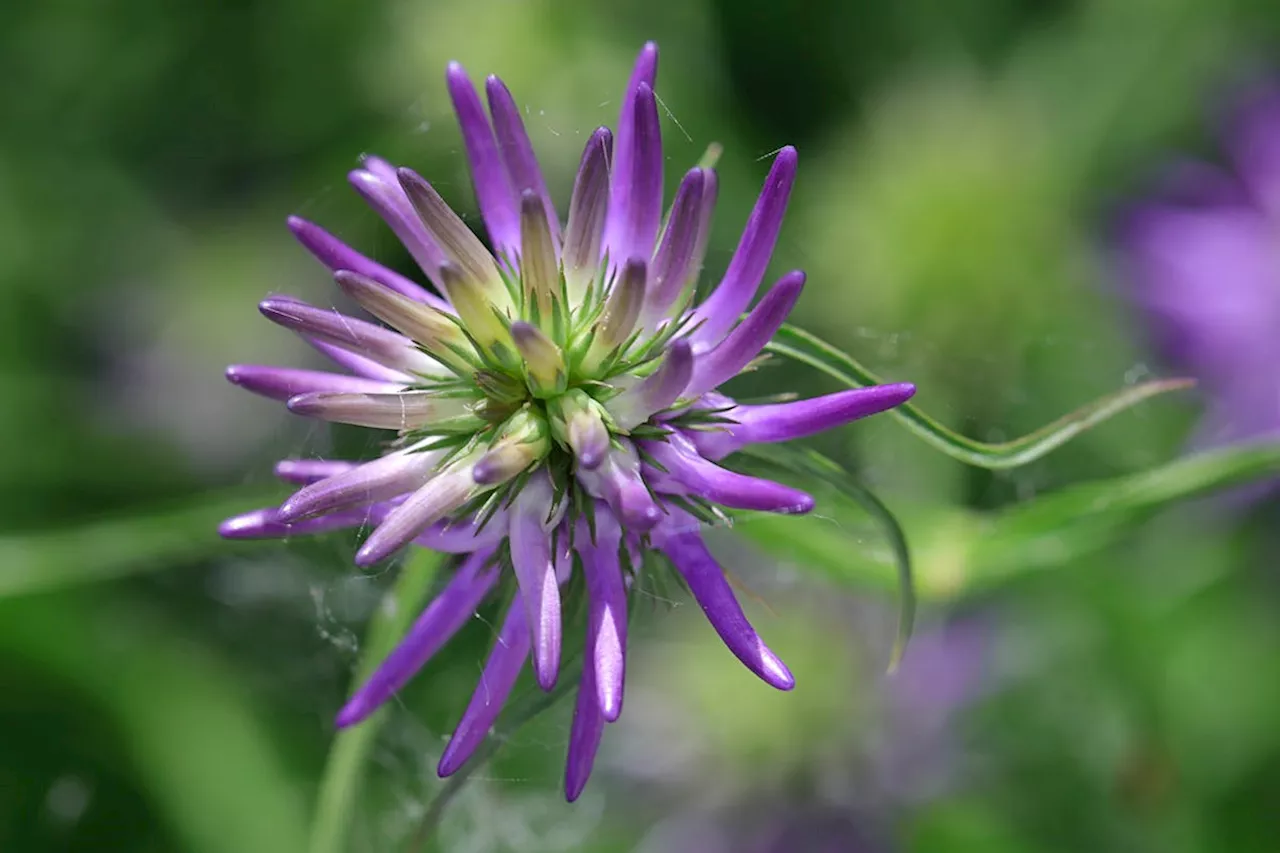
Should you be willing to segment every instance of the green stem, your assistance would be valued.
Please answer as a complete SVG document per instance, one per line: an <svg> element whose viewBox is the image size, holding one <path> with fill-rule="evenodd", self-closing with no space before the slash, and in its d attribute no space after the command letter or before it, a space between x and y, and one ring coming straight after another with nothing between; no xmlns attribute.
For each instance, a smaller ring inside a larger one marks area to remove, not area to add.
<svg viewBox="0 0 1280 853"><path fill-rule="evenodd" d="M1003 443L984 443L956 433L908 402L888 411L912 432L935 448L964 463L990 469L1010 469L1030 463L1056 449L1083 432L1127 409L1154 396L1194 387L1195 381L1186 377L1146 382L1131 386L1092 402L1025 436ZM834 346L798 328L785 325L766 348L770 352L787 357L815 368L851 387L864 387L883 383L882 379Z"/></svg>
<svg viewBox="0 0 1280 853"><path fill-rule="evenodd" d="M341 731L335 737L322 778L314 815L309 850L313 853L344 853L349 837L367 757L386 718L385 708L358 725ZM411 558L402 568L395 584L386 594L368 627L363 653L355 673L355 686L362 684L402 638L428 599L444 557L424 549L415 549Z"/></svg>

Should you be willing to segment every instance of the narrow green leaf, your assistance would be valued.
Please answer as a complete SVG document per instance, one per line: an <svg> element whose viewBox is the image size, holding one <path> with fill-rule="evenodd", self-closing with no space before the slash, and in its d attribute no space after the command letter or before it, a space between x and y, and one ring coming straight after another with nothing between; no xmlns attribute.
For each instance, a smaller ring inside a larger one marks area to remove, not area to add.
<svg viewBox="0 0 1280 853"><path fill-rule="evenodd" d="M910 403L905 403L889 411L914 433L935 448L964 463L990 469L1007 469L1025 465L1051 452L1078 435L1121 412L1155 396L1192 387L1195 381L1184 377L1146 382L1131 386L1092 402L1025 436L1003 443L985 443L957 434ZM816 368L850 387L863 387L883 383L881 379L838 348L798 328L786 324L765 349Z"/></svg>
<svg viewBox="0 0 1280 853"><path fill-rule="evenodd" d="M313 853L345 853L368 755L385 720L386 712L384 708L356 726L341 731L335 736L322 778L313 820L309 850ZM363 683L403 637L428 600L445 556L425 549L413 549L412 555L401 569L395 584L387 593L369 624L354 681L356 687Z"/></svg>
<svg viewBox="0 0 1280 853"><path fill-rule="evenodd" d="M1122 540L1154 514L1177 503L1280 474L1280 444L1228 448L1182 458L1160 467L1120 477L1074 485L988 514L959 507L907 506L899 513L914 555L913 575L918 593L928 600L950 600L1017 579L1032 572L1058 568ZM801 517L753 516L734 527L768 552L811 567L834 581L857 588L888 589L893 583L898 557L868 548L861 538L852 503L835 496L822 501L814 514Z"/></svg>
<svg viewBox="0 0 1280 853"><path fill-rule="evenodd" d="M235 547L217 537L217 524L228 516L270 503L272 493L240 491L219 494L183 506L94 521L63 529L0 536L0 598L46 591L78 584L99 582L171 565Z"/></svg>
<svg viewBox="0 0 1280 853"><path fill-rule="evenodd" d="M1280 474L1280 444L1230 447L1180 458L1163 466L1114 479L1078 484L1014 506L990 518L970 546L970 588L992 584L998 580L1036 569L1059 565L1113 543L1160 510L1175 503Z"/></svg>
<svg viewBox="0 0 1280 853"><path fill-rule="evenodd" d="M241 675L175 624L146 608L98 590L73 589L21 599L0 599L0 652L7 661L20 660L67 688L76 701L86 703L96 725L105 726L126 756L118 770L136 777L156 812L175 836L179 848L190 853L300 853L304 848L307 823L302 774L288 765Z"/></svg>
<svg viewBox="0 0 1280 853"><path fill-rule="evenodd" d="M910 550L902 527L895 515L871 492L835 461L813 450L796 445L750 445L739 452L767 461L796 473L817 479L854 501L880 525L893 551L896 566L900 602L897 634L890 657L889 671L896 669L912 632L916 609L916 596L912 570Z"/></svg>

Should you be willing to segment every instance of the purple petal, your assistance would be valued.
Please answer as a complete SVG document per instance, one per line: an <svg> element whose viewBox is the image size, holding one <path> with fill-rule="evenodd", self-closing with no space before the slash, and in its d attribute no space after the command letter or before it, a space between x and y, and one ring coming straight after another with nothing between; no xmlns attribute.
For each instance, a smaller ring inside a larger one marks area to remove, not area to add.
<svg viewBox="0 0 1280 853"><path fill-rule="evenodd" d="M474 614L476 609L494 586L499 575L498 566L489 564L494 552L490 549L474 553L463 562L447 585L418 618L406 636L343 707L336 719L337 727L346 727L364 720L407 683L429 660Z"/></svg>
<svg viewBox="0 0 1280 853"><path fill-rule="evenodd" d="M512 563L520 591L528 610L527 617L531 632L534 668L539 686L546 691L553 688L557 678L561 654L562 634L560 597L548 528L548 515L553 499L552 488L543 474L531 479L517 500L510 524L510 548Z"/></svg>
<svg viewBox="0 0 1280 853"><path fill-rule="evenodd" d="M703 324L692 334L697 348L711 347L720 340L750 303L765 273L779 234L796 173L797 155L794 147L788 146L779 151L742 235L739 245L721 282L710 295L694 312L695 319Z"/></svg>
<svg viewBox="0 0 1280 853"><path fill-rule="evenodd" d="M402 388L413 383L413 378L404 373L387 367L373 360L316 338L304 337L307 343L338 365L361 377L387 382Z"/></svg>
<svg viewBox="0 0 1280 853"><path fill-rule="evenodd" d="M332 271L348 270L365 276L411 299L430 305L438 310L450 312L448 303L409 279L354 250L322 228L297 216L292 216L287 219L288 226L298 241L322 263Z"/></svg>
<svg viewBox="0 0 1280 853"><path fill-rule="evenodd" d="M525 608L518 593L509 607L501 632L491 650L475 692L441 757L437 770L441 778L451 775L461 767L483 741L500 712L529 654L530 648L530 637Z"/></svg>
<svg viewBox="0 0 1280 853"><path fill-rule="evenodd" d="M571 199L563 252L563 265L572 300L580 301L585 294L588 283L596 276L601 259L601 252L609 202L609 159L612 153L613 137L608 128L602 127L592 133L584 150L575 182Z"/></svg>
<svg viewBox="0 0 1280 853"><path fill-rule="evenodd" d="M813 498L805 493L772 481L740 474L723 468L701 457L691 442L680 434L671 434L666 441L646 441L639 444L656 463L666 469L665 473L656 469L646 472L646 478L654 489L660 491L676 491L670 487L673 482L689 492L731 508L803 515L814 508Z"/></svg>
<svg viewBox="0 0 1280 853"><path fill-rule="evenodd" d="M637 148L636 107L641 86L646 86L651 92L656 82L658 51L655 43L649 41L642 48L637 58L623 98L618 121L611 176L605 243L615 264L637 253L623 249L627 242L625 236L632 206L631 195ZM648 259L652 251L652 243L640 255Z"/></svg>
<svg viewBox="0 0 1280 853"><path fill-rule="evenodd" d="M663 519L663 511L654 500L640 474L639 461L633 446L625 439L619 439L619 446L612 449L602 464L595 470L577 469L576 477L593 496L604 500L628 529L638 532L650 530Z"/></svg>
<svg viewBox="0 0 1280 853"><path fill-rule="evenodd" d="M345 473L330 477L307 486L297 492L280 506L280 518L291 522L308 517L392 498L418 487L432 476L441 455L437 452L416 452L400 451L360 465Z"/></svg>
<svg viewBox="0 0 1280 853"><path fill-rule="evenodd" d="M615 530L597 528L594 544L588 531L579 531L575 547L582 559L589 599L589 616L590 654L584 666L594 669L598 703L605 721L615 721L622 711L627 629L627 599L619 557L619 537Z"/></svg>
<svg viewBox="0 0 1280 853"><path fill-rule="evenodd" d="M763 642L747 620L722 570L697 533L681 532L668 538L661 544L661 548L684 578L693 596L724 643L748 668L767 683L781 690L791 690L796 682L787 667Z"/></svg>
<svg viewBox="0 0 1280 853"><path fill-rule="evenodd" d="M305 393L289 398L287 405L292 413L327 421L379 429L389 429L402 431L448 422L466 425L474 419L477 429L485 424L469 412L471 401L463 398L445 397L430 391L406 391L393 393Z"/></svg>
<svg viewBox="0 0 1280 853"><path fill-rule="evenodd" d="M624 159L624 137L619 132L617 160L614 165L608 228L612 236L607 247L610 258L652 257L662 217L662 147L660 126L655 95L649 84L642 82L636 89L633 104L633 148ZM615 215L620 218L615 227Z"/></svg>
<svg viewBox="0 0 1280 853"><path fill-rule="evenodd" d="M438 270L446 259L444 252L430 235L401 187L394 167L379 158L366 157L362 168L354 170L348 174L349 182L391 228L399 240L427 276L438 283Z"/></svg>
<svg viewBox="0 0 1280 853"><path fill-rule="evenodd" d="M495 547L507 536L508 522L506 512L499 509L482 528L476 518L446 519L431 526L413 540L414 544L439 552L464 554ZM377 524L391 507L375 515L373 523Z"/></svg>
<svg viewBox="0 0 1280 853"><path fill-rule="evenodd" d="M227 539L266 539L323 533L346 528L362 526L370 521L370 510L365 508L291 522L281 521L277 507L267 507L238 515L227 519L220 524L218 530L220 536Z"/></svg>
<svg viewBox="0 0 1280 853"><path fill-rule="evenodd" d="M661 366L637 385L629 389L607 403L606 408L620 428L629 430L646 421L653 415L670 407L678 400L693 376L694 358L688 340L678 339L670 345Z"/></svg>
<svg viewBox="0 0 1280 853"><path fill-rule="evenodd" d="M514 193L508 182L489 121L471 80L460 64L451 61L446 70L446 82L458 120L471 170L473 185L480 211L491 240L497 252L515 258L519 249L519 222Z"/></svg>
<svg viewBox="0 0 1280 853"><path fill-rule="evenodd" d="M396 393L402 386L376 380L318 371L258 365L230 365L224 374L230 382L253 392L275 400L284 401L299 394L319 392L332 393Z"/></svg>
<svg viewBox="0 0 1280 853"><path fill-rule="evenodd" d="M505 167L511 189L517 197L527 190L532 190L540 200L556 246L560 244L560 226L558 214L552 202L518 108L505 84L495 75L486 79L486 93L496 136L499 155Z"/></svg>
<svg viewBox="0 0 1280 853"><path fill-rule="evenodd" d="M594 668L584 664L574 711L567 754L565 776L565 794L567 801L574 802L580 796L590 776L602 737L605 722L597 696ZM586 651L589 660L592 655L591 635L589 631Z"/></svg>
<svg viewBox="0 0 1280 853"><path fill-rule="evenodd" d="M440 364L419 350L408 338L376 325L344 315L334 310L317 308L297 300L272 297L259 303L260 312L273 322L293 330L306 337L316 339L350 351L397 371L444 378L450 375Z"/></svg>
<svg viewBox="0 0 1280 853"><path fill-rule="evenodd" d="M685 392L686 396L693 397L714 389L739 373L761 352L784 322L798 299L806 278L802 271L792 271L778 281L740 324L713 349L698 356L695 363L694 374Z"/></svg>
<svg viewBox="0 0 1280 853"><path fill-rule="evenodd" d="M685 289L695 251L701 238L698 229L703 216L702 198L709 170L694 168L687 173L681 182L672 205L665 230L654 260L645 309L645 323L651 324L663 315L676 301Z"/></svg>
<svg viewBox="0 0 1280 853"><path fill-rule="evenodd" d="M307 485L323 479L345 473L354 469L358 463L339 460L311 459L284 459L277 462L274 470L277 477L286 482Z"/></svg>
<svg viewBox="0 0 1280 853"><path fill-rule="evenodd" d="M722 430L699 433L694 440L701 454L712 459L721 459L746 444L784 442L802 438L842 426L858 419L882 412L899 405L912 397L916 390L914 384L898 383L847 390L815 398L778 404L737 406L725 414L736 422L724 425Z"/></svg>
<svg viewBox="0 0 1280 853"><path fill-rule="evenodd" d="M443 199L431 184L411 169L399 168L396 173L401 187L423 225L441 250L443 256L437 271L444 289L455 309L462 313L458 295L448 291L451 284L442 269L452 263L456 265L463 278L480 286L489 297L496 302L507 299L507 293L493 256L481 241ZM515 225L515 240L519 239L518 213ZM518 250L518 242L513 246Z"/></svg>
<svg viewBox="0 0 1280 853"><path fill-rule="evenodd" d="M354 561L359 567L369 567L391 556L454 510L461 506L476 493L469 466L455 464L435 476L419 487L402 503L395 507L370 535L356 553ZM424 456L435 455L430 453L419 453L413 455Z"/></svg>

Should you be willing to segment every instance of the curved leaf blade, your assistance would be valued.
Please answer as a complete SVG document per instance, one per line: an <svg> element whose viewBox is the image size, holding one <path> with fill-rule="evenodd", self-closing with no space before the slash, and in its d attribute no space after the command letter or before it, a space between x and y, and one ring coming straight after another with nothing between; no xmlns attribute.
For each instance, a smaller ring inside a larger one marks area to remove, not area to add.
<svg viewBox="0 0 1280 853"><path fill-rule="evenodd" d="M890 673L897 668L912 633L917 605L910 550L904 529L896 517L876 495L856 480L854 476L833 460L813 450L795 445L749 445L738 452L763 460L790 471L813 478L829 486L855 502L880 525L893 552L897 574L899 597L898 627L888 666Z"/></svg>
<svg viewBox="0 0 1280 853"><path fill-rule="evenodd" d="M1186 378L1173 378L1137 384L1093 401L1029 434L1007 442L987 443L966 437L948 428L909 402L888 411L912 432L933 447L966 464L991 469L1009 469L1028 464L1051 452L1087 430L1152 397L1193 387L1196 381ZM883 383L881 379L838 348L795 326L784 325L766 349L814 368L851 387L862 387Z"/></svg>

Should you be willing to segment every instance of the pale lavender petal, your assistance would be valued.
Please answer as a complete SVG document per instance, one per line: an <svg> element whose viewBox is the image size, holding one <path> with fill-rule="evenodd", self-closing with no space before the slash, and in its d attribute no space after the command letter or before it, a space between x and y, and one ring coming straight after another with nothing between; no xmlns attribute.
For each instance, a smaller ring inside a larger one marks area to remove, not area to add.
<svg viewBox="0 0 1280 853"><path fill-rule="evenodd" d="M387 515L356 552L354 562L361 567L368 567L385 559L408 544L434 524L462 505L477 493L469 466L455 464L427 481Z"/></svg>
<svg viewBox="0 0 1280 853"><path fill-rule="evenodd" d="M605 721L615 721L622 711L627 630L627 599L619 557L620 540L616 526L602 526L597 527L594 543L588 530L580 530L574 545L582 559L589 599L589 615L588 630L591 637L591 652L583 666L594 668L598 703Z"/></svg>
<svg viewBox="0 0 1280 853"><path fill-rule="evenodd" d="M391 228L399 240L427 276L438 283L439 269L447 259L442 249L430 235L402 188L394 167L379 158L366 157L362 168L354 170L348 174L350 183Z"/></svg>
<svg viewBox="0 0 1280 853"><path fill-rule="evenodd" d="M519 249L519 220L516 198L508 181L490 123L470 78L459 63L451 62L446 70L446 82L458 120L471 170L473 185L480 211L492 243L498 253L514 259Z"/></svg>
<svg viewBox="0 0 1280 853"><path fill-rule="evenodd" d="M778 238L796 173L797 155L794 147L788 146L779 151L724 277L716 288L694 312L695 320L702 324L692 334L697 349L714 346L726 333L750 303L764 275Z"/></svg>
<svg viewBox="0 0 1280 853"><path fill-rule="evenodd" d="M702 353L696 358L693 376L685 392L686 396L693 397L717 387L739 373L762 351L785 321L798 299L806 278L802 271L792 271L778 281L740 324L713 349Z"/></svg>
<svg viewBox="0 0 1280 853"><path fill-rule="evenodd" d="M700 456L691 442L682 435L672 434L664 441L645 441L638 444L654 462L666 470L645 470L646 479L654 490L693 493L730 508L790 514L804 514L814 508L814 499L805 493L781 484L727 470ZM672 488L673 483L684 489Z"/></svg>
<svg viewBox="0 0 1280 853"><path fill-rule="evenodd" d="M511 515L509 535L511 559L519 588L528 610L527 617L531 632L534 668L539 686L546 691L553 688L558 676L562 641L561 604L549 530L560 518L551 514L554 493L544 473L532 478L518 497Z"/></svg>
<svg viewBox="0 0 1280 853"><path fill-rule="evenodd" d="M311 484L298 491L280 506L281 519L289 521L392 498L419 487L432 476L441 454L435 451L421 452L400 451L363 464L347 472Z"/></svg>
<svg viewBox="0 0 1280 853"><path fill-rule="evenodd" d="M402 387L393 383L320 371L259 365L231 365L225 371L226 378L232 383L253 392L275 400L284 401L299 394L318 392L333 393L395 393Z"/></svg>
<svg viewBox="0 0 1280 853"><path fill-rule="evenodd" d="M583 298L589 282L596 276L600 261L609 201L609 159L612 153L613 137L608 128L602 127L593 132L584 150L573 189L566 230L562 262L571 298L576 302Z"/></svg>
<svg viewBox="0 0 1280 853"><path fill-rule="evenodd" d="M346 473L354 469L360 463L338 460L314 459L284 459L277 462L274 470L277 477L286 482L307 485L326 478Z"/></svg>
<svg viewBox="0 0 1280 853"><path fill-rule="evenodd" d="M441 757L437 770L439 776L446 777L456 772L482 743L499 714L529 654L531 641L524 604L517 593L509 608L502 629L489 654L479 683L452 736Z"/></svg>
<svg viewBox="0 0 1280 853"><path fill-rule="evenodd" d="M462 519L446 519L431 526L413 540L414 544L439 552L464 554L497 546L507 535L509 521L505 511L499 510L481 527L479 521L473 517ZM377 524L392 509L391 505L380 504L375 506L372 523Z"/></svg>
<svg viewBox="0 0 1280 853"><path fill-rule="evenodd" d="M646 421L653 415L670 407L678 400L692 378L694 362L691 348L687 340L678 339L669 346L663 364L655 371L639 383L608 402L606 408L619 428L629 430Z"/></svg>
<svg viewBox="0 0 1280 853"><path fill-rule="evenodd" d="M796 682L787 667L763 642L747 620L721 568L696 532L681 532L667 538L660 546L686 581L692 595L728 648L753 672L770 685L781 690L791 690Z"/></svg>
<svg viewBox="0 0 1280 853"><path fill-rule="evenodd" d="M437 362L418 349L408 338L374 324L344 315L334 310L318 308L294 299L272 297L259 303L260 312L273 322L297 332L305 337L317 339L375 361L394 370L444 378L452 375Z"/></svg>
<svg viewBox="0 0 1280 853"><path fill-rule="evenodd" d="M747 444L784 442L807 437L898 406L915 395L915 386L907 382L846 390L815 398L778 404L737 406L724 414L735 422L723 424L719 430L698 433L693 440L700 453L710 459L720 459Z"/></svg>
<svg viewBox="0 0 1280 853"><path fill-rule="evenodd" d="M295 215L288 218L288 226L298 241L322 263L332 271L348 270L365 276L411 299L428 304L442 311L450 312L447 301L427 291L415 282L356 251L319 226Z"/></svg>
<svg viewBox="0 0 1280 853"><path fill-rule="evenodd" d="M588 470L579 466L575 473L577 478L591 495L604 500L629 529L640 532L652 529L663 517L662 509L658 506L640 474L640 464L634 448L627 439L619 439L619 446L612 449L602 464L594 470Z"/></svg>
<svg viewBox="0 0 1280 853"><path fill-rule="evenodd" d="M227 519L220 524L218 530L220 536L229 539L254 539L285 538L297 535L308 535L361 526L370 522L370 511L366 508L336 513L294 522L285 522L280 519L278 508L268 507L244 513Z"/></svg>
<svg viewBox="0 0 1280 853"><path fill-rule="evenodd" d="M642 48L637 58L623 98L619 115L611 174L605 243L615 264L634 255L631 251L618 251L623 244L631 209L632 184L637 150L636 107L640 88L645 85L650 91L650 97L656 82L658 51L656 43L648 42ZM640 256L648 259L652 250L651 244Z"/></svg>
<svg viewBox="0 0 1280 853"><path fill-rule="evenodd" d="M336 719L337 727L346 727L364 720L406 684L459 629L474 616L476 609L493 588L500 573L498 567L490 562L494 552L489 549L474 553L464 560L446 586L421 614L405 637L343 707Z"/></svg>
<svg viewBox="0 0 1280 853"><path fill-rule="evenodd" d="M714 169L704 169L704 183L697 227L697 237L690 260L686 268L685 287L692 290L696 285L703 267L709 245L711 230L711 223L718 195L718 178Z"/></svg>
<svg viewBox="0 0 1280 853"><path fill-rule="evenodd" d="M519 110L509 90L497 76L489 76L486 81L486 92L500 156L505 167L511 189L517 197L527 190L532 190L540 200L556 246L560 245L560 226L558 214L549 194Z"/></svg>
<svg viewBox="0 0 1280 853"><path fill-rule="evenodd" d="M392 393L305 393L289 398L287 406L292 413L332 422L348 424L378 429L409 430L431 425L442 426L447 425L460 430L483 427L484 423L470 411L474 400L460 397L446 397L430 391L407 391Z"/></svg>
<svg viewBox="0 0 1280 853"><path fill-rule="evenodd" d="M593 666L583 665L571 728L567 754L565 776L565 794L567 801L574 802L580 796L590 776L602 737L605 723L598 699ZM589 631L586 654L591 655L591 635Z"/></svg>
<svg viewBox="0 0 1280 853"><path fill-rule="evenodd" d="M669 214L666 227L654 259L645 306L644 322L651 325L675 303L685 289L694 255L701 236L698 229L703 216L702 199L709 170L694 168L685 175L678 189Z"/></svg>
<svg viewBox="0 0 1280 853"><path fill-rule="evenodd" d="M390 368L370 359L322 340L303 336L305 341L332 361L359 376L389 383L402 387L413 384L414 379L407 374Z"/></svg>

